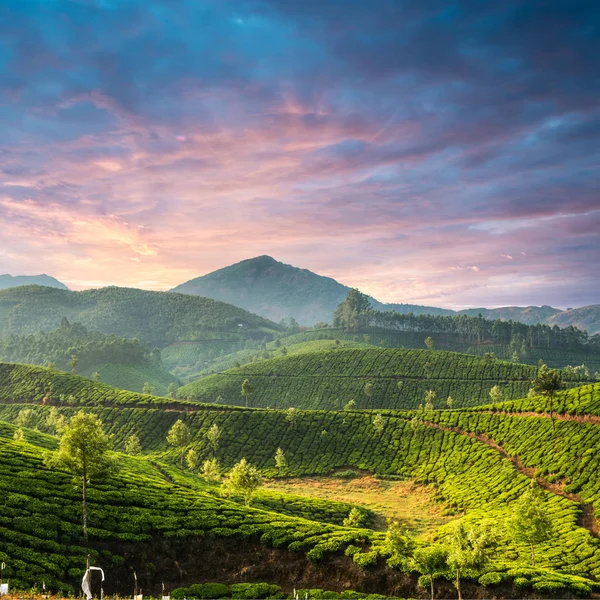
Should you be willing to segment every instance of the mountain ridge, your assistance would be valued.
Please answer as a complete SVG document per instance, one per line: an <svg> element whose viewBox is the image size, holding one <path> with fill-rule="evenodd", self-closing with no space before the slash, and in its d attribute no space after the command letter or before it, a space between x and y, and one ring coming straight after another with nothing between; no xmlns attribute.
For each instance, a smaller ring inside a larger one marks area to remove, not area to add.
<svg viewBox="0 0 600 600"><path fill-rule="evenodd" d="M21 275L13 276L9 274L0 274L0 290L8 289L28 285L38 285L60 289L68 290L69 288L59 280L46 274L33 275L31 276Z"/></svg>
<svg viewBox="0 0 600 600"><path fill-rule="evenodd" d="M351 288L331 278L281 262L267 255L260 255L216 270L178 285L170 291L203 296L226 302L275 321L293 318L303 325L313 325L318 322L331 322L334 310ZM369 295L373 308L380 310L392 310L403 313L442 315L461 315L475 316L481 314L485 318L517 321L532 325L538 323L563 326L574 325L594 334L600 332L600 304L563 310L548 305L536 306L512 306L493 308L472 308L457 310L422 305L381 302Z"/></svg>

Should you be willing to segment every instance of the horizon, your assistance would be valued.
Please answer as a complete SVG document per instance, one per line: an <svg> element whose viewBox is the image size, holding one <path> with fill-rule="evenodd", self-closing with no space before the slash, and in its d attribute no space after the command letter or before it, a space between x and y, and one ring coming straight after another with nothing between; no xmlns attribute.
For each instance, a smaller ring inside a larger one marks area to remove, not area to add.
<svg viewBox="0 0 600 600"><path fill-rule="evenodd" d="M139 289L147 291L171 292L175 288L164 289L150 288L124 284L104 283L87 287L74 288L70 286L64 281L48 273L38 273L15 275L8 273L0 273L0 277L6 276L11 277L30 277L43 276L50 277L68 286L69 291L77 292L93 289L101 289L107 287L117 287L133 289ZM465 305L461 306L453 305L425 305L437 308L442 308L455 311L470 310L479 308L486 309L543 307L546 306L564 311L579 308L583 308L590 305L573 306L543 305L529 305L525 306L511 305L488 305L484 306L480 305ZM276 258L269 255L258 255L258 256L247 258L230 265L225 265L222 267L218 267L213 271L199 275L198 278L239 263L266 257L271 259L279 263L296 268L308 270L300 266L284 263ZM403 304L396 302L389 302L373 296L374 299L387 304ZM337 282L350 288L360 289L354 286L339 281ZM404 304L415 304L406 301ZM184 294L186 292L175 292ZM362 290L360 292L367 293Z"/></svg>
<svg viewBox="0 0 600 600"><path fill-rule="evenodd" d="M265 254L356 288L382 302L463 308L547 305L564 309L599 304L600 208L597 185L600 175L600 5L588 2L433 2L424 6L380 1L212 0L202 3L120 0L7 1L0 9L1 120L0 215L3 224L0 273L48 273L74 290L113 285L163 291L248 257Z"/></svg>

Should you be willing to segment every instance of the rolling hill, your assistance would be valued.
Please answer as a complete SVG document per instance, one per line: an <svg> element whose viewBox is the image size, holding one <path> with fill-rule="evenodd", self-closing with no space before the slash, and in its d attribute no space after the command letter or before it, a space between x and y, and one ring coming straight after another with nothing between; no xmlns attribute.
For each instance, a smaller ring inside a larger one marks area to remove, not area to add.
<svg viewBox="0 0 600 600"><path fill-rule="evenodd" d="M269 256L259 256L220 269L177 286L171 291L203 296L230 303L275 321L293 318L303 325L313 325L319 322L331 323L335 309L345 298L350 288L329 277L321 276L313 272L280 262ZM600 304L565 311L549 306L542 306L487 308L472 308L458 311L442 308L409 304L382 303L374 298L368 297L374 309L382 311L390 310L405 313L442 315L459 314L474 316L479 314L488 319L512 320L528 324L540 323L566 325L571 324L587 330L591 334L600 333Z"/></svg>
<svg viewBox="0 0 600 600"><path fill-rule="evenodd" d="M0 336L4 337L10 334L33 334L42 330L49 331L58 328L63 318L82 324L90 330L132 338L160 346L179 340L235 341L247 338L270 338L278 329L277 325L242 309L207 298L172 293L113 287L77 292L38 286L24 286L0 292Z"/></svg>
<svg viewBox="0 0 600 600"><path fill-rule="evenodd" d="M242 381L249 379L254 388L249 404L256 407L316 409L341 409L352 399L358 408L378 409L382 408L411 409L423 404L426 392L432 389L436 394L436 407L445 407L449 396L454 400L454 406L471 406L488 402L490 389L497 384L507 400L527 396L531 380L537 372L536 367L444 351L387 349L342 349L312 352L264 360L205 377L179 388L178 397L213 403L219 397L219 402L241 405L245 402L241 394ZM566 377L570 385L576 385L582 381L578 375ZM372 385L367 392L366 384Z"/></svg>
<svg viewBox="0 0 600 600"><path fill-rule="evenodd" d="M216 455L226 470L244 456L268 477L279 476L274 461L275 451L281 447L288 460L287 477L324 474L351 468L385 477L407 478L427 488L457 522L493 526L497 544L486 570L464 574L469 596L542 597L588 596L600 588L600 547L597 541L597 516L600 511L599 424L586 412L599 406L600 383L563 392L557 400L560 415L553 433L541 398L528 398L528 412L517 412L518 403L438 411L383 411L379 429L368 411L298 411L292 421L286 411L181 405L168 411L160 410L163 400L119 408L90 404L85 409L98 415L114 438L118 451L132 432L138 433L145 453L138 457L118 456L119 470L108 479L92 482L90 489L90 549L94 562L111 574L105 592L128 594L133 569L147 594L159 592L161 580L171 587L209 581L240 582L266 581L286 587L317 587L339 591L349 588L411 598L421 593L416 586L418 573L406 574L385 563L390 554L383 534L367 528L341 527L326 521L348 507L282 496L278 504L305 514L307 518L277 512L267 491L261 507L244 507L234 500L218 497L200 478L177 467L178 453L165 444L166 433L177 419L183 419L193 434L189 445L204 459L216 452L207 444L206 432L216 424L222 432ZM26 429L24 441L12 441L16 421L25 407L34 413L31 426L43 427L52 406L5 402L5 392L0 397L0 483L0 559L10 556L5 573L18 587L30 587L43 578L50 588L68 592L79 583L87 551L81 537L79 493L69 474L45 466L43 453L57 446L55 437ZM529 546L515 543L504 526L514 503L536 479L553 530L551 541L537 545L537 566L531 567ZM9 376L13 388L31 388L29 366ZM442 597L453 596L451 574L438 581ZM441 525L435 537L445 541L454 523ZM66 406L57 409L68 418L79 409ZM578 416L565 410L578 398ZM430 543L416 539L419 548Z"/></svg>
<svg viewBox="0 0 600 600"><path fill-rule="evenodd" d="M8 274L0 275L0 290L29 285L37 285L49 287L66 290L69 288L68 287L53 277L44 274L31 276L12 276Z"/></svg>

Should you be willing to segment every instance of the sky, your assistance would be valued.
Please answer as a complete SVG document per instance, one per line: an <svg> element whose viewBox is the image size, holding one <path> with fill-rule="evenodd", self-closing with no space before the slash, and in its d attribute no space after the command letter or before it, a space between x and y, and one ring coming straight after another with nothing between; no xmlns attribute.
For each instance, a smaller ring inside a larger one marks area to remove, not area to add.
<svg viewBox="0 0 600 600"><path fill-rule="evenodd" d="M263 254L332 277L387 302L407 302L452 307L548 304L562 308L600 303L600 3L595 0L466 0L457 2L372 0L4 0L0 5L0 273L53 275L75 290L112 284L163 290L240 260Z"/></svg>

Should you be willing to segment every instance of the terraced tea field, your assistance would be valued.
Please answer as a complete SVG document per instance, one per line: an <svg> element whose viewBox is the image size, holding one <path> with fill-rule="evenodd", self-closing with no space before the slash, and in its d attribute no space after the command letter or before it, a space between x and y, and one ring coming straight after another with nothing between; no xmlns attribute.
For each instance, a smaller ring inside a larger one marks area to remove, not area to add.
<svg viewBox="0 0 600 600"><path fill-rule="evenodd" d="M435 407L446 407L447 398L451 395L455 406L471 406L488 402L490 389L497 384L506 399L525 397L538 369L531 366L443 351L378 349L343 349L301 354L252 363L218 374L206 377L180 388L179 397L210 402L220 397L222 403L243 405L245 401L240 391L243 379L249 379L254 389L248 405L256 407L318 409L342 409L350 400L354 400L356 407L370 409L378 408L407 409L415 408L424 403L425 393L432 389L436 395ZM564 378L569 386L581 384L581 377L569 376Z"/></svg>

